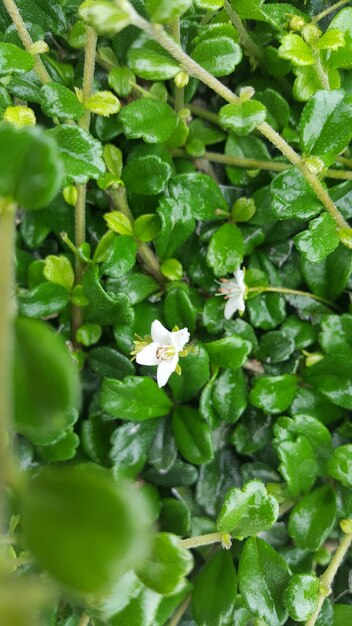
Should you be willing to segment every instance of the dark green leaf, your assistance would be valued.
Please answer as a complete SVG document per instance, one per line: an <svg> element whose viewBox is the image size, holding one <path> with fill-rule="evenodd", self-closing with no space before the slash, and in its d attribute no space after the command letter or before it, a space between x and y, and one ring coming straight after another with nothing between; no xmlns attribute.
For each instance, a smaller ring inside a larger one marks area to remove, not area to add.
<svg viewBox="0 0 352 626"><path fill-rule="evenodd" d="M267 413L281 413L289 407L294 398L297 387L297 380L295 376L290 374L286 374L279 376L263 376L256 379L253 388L250 393L250 402L255 406L262 409Z"/></svg>
<svg viewBox="0 0 352 626"><path fill-rule="evenodd" d="M222 373L215 382L213 394L213 399L214 407L220 418L227 422L236 423L243 413L247 405L247 391L245 378L242 369L234 371L228 370Z"/></svg>
<svg viewBox="0 0 352 626"><path fill-rule="evenodd" d="M235 603L235 599L237 587L237 580L236 573L231 554L221 549L207 561L198 574L194 582L194 588L192 594L192 612L197 624L201 624L204 626L225 626L231 620ZM221 585L217 584L221 578Z"/></svg>
<svg viewBox="0 0 352 626"><path fill-rule="evenodd" d="M178 590L183 582L184 577L189 573L193 565L193 558L191 552L180 545L178 537L169 533L157 533L154 538L151 553L143 568L139 568L137 571L139 577L147 586L163 595L167 595Z"/></svg>
<svg viewBox="0 0 352 626"><path fill-rule="evenodd" d="M251 344L245 340L236 335L231 335L222 339L204 344L204 346L208 353L211 361L214 366L228 368L234 370L239 368L245 361L251 350Z"/></svg>
<svg viewBox="0 0 352 626"><path fill-rule="evenodd" d="M219 531L230 533L235 537L240 539L257 534L257 533L271 528L277 519L279 510L277 500L272 496L268 495L264 484L257 480L253 480L245 484L242 490L235 488L231 489L226 495L225 499L217 519L217 526Z"/></svg>
<svg viewBox="0 0 352 626"><path fill-rule="evenodd" d="M168 104L152 98L143 98L133 102L122 109L118 118L122 123L124 130L126 136L131 139L141 138L148 143L162 143L166 142L176 128L177 120L175 113Z"/></svg>
<svg viewBox="0 0 352 626"><path fill-rule="evenodd" d="M330 485L323 485L304 496L294 508L290 515L288 527L289 534L295 542L298 548L317 551L322 544L329 535L335 523L336 511L336 498L335 493Z"/></svg>
<svg viewBox="0 0 352 626"><path fill-rule="evenodd" d="M42 98L41 105L44 114L50 117L57 117L63 120L70 120L68 119L78 120L85 112L85 107L81 103L73 92L62 84L52 82L45 85L41 88L41 94Z"/></svg>
<svg viewBox="0 0 352 626"><path fill-rule="evenodd" d="M152 418L162 416L168 413L171 407L171 402L165 392L158 388L157 384L150 378L129 376L122 381L110 379L105 379L103 383L101 395L101 403L102 407L109 415L113 419L124 419L137 421L141 421Z"/></svg>
<svg viewBox="0 0 352 626"><path fill-rule="evenodd" d="M34 66L34 57L28 52L10 43L0 42L0 76L5 76L9 74L22 74L31 71Z"/></svg>
<svg viewBox="0 0 352 626"><path fill-rule="evenodd" d="M71 182L80 183L86 183L89 178L96 179L100 177L105 171L105 165L102 157L103 149L101 144L86 131L73 125L63 125L49 131L48 134L54 138L58 145L60 156L64 166L65 178L66 184Z"/></svg>
<svg viewBox="0 0 352 626"><path fill-rule="evenodd" d="M346 487L352 487L352 445L348 444L339 447L335 449L331 458L328 463L328 467L327 467L329 475L338 480Z"/></svg>
<svg viewBox="0 0 352 626"><path fill-rule="evenodd" d="M241 232L237 226L233 224L224 224L215 232L210 241L207 256L207 263L213 270L215 275L219 277L236 270L240 267L244 254L243 241Z"/></svg>
<svg viewBox="0 0 352 626"><path fill-rule="evenodd" d="M184 458L191 463L198 465L206 462L212 459L213 455L213 449L211 437L211 432L209 426L195 409L184 407L179 407L172 415L173 430L177 446Z"/></svg>

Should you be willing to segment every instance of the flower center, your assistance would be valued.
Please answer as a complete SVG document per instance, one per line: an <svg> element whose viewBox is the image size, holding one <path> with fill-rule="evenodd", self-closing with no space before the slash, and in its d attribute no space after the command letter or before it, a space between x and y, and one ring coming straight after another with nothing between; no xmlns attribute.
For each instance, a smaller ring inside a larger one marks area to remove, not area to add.
<svg viewBox="0 0 352 626"><path fill-rule="evenodd" d="M161 346L157 348L156 352L156 356L159 362L165 361L171 359L176 354L174 346L166 345L165 346Z"/></svg>

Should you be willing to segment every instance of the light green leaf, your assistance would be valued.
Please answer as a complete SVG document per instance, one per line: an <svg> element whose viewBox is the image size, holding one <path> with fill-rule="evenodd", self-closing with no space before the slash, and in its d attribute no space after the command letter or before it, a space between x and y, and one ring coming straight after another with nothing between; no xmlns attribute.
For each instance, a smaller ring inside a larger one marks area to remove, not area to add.
<svg viewBox="0 0 352 626"><path fill-rule="evenodd" d="M289 60L295 65L302 66L312 65L314 62L314 57L311 49L299 35L291 33L284 36L281 42L281 46L279 48L278 53L281 58Z"/></svg>
<svg viewBox="0 0 352 626"><path fill-rule="evenodd" d="M56 117L63 120L78 120L85 112L85 108L72 91L60 83L51 82L45 85L41 88L41 107L45 115L49 117Z"/></svg>
<svg viewBox="0 0 352 626"><path fill-rule="evenodd" d="M111 35L117 33L130 24L131 20L129 8L129 4L127 0L119 0L119 6L108 0L86 0L79 6L79 14L80 18L94 28L101 34L106 34Z"/></svg>
<svg viewBox="0 0 352 626"><path fill-rule="evenodd" d="M65 185L72 182L79 183L86 183L90 178L95 179L99 178L105 171L105 165L102 157L103 151L102 145L86 131L75 126L69 125L63 125L46 132L47 134L54 138L57 142L61 159L64 165L65 175Z"/></svg>
<svg viewBox="0 0 352 626"><path fill-rule="evenodd" d="M257 125L262 123L266 118L266 107L261 103L255 100L246 100L236 103L234 103L223 106L220 110L220 121L222 126L227 129L232 131L237 135L247 135L255 129Z"/></svg>
<svg viewBox="0 0 352 626"><path fill-rule="evenodd" d="M291 579L284 593L284 602L292 619L301 622L306 621L313 614L317 607L319 596L319 590L320 586L319 579L315 576L308 574L295 574Z"/></svg>
<svg viewBox="0 0 352 626"><path fill-rule="evenodd" d="M154 537L150 555L144 566L137 570L139 578L150 588L163 595L167 595L178 591L183 584L184 578L191 570L193 566L193 558L191 552L187 549L181 546L179 542L179 537L170 533L157 533Z"/></svg>
<svg viewBox="0 0 352 626"><path fill-rule="evenodd" d="M164 391L158 388L157 384L150 378L130 376L121 381L106 378L103 383L101 395L101 404L103 409L107 412L111 419L124 419L140 421L166 415L169 411L172 405L170 400Z"/></svg>
<svg viewBox="0 0 352 626"><path fill-rule="evenodd" d="M338 247L340 239L335 221L329 214L325 213L320 216L309 223L309 230L304 231L294 237L294 241L297 248L310 263L317 263L322 261Z"/></svg>
<svg viewBox="0 0 352 626"><path fill-rule="evenodd" d="M108 91L100 91L96 92L91 96L84 102L86 108L91 112L104 117L108 117L119 112L121 108L121 105L118 99L112 92Z"/></svg>
<svg viewBox="0 0 352 626"><path fill-rule="evenodd" d="M34 66L34 56L15 45L8 43L0 42L0 76L5 76L9 74L22 74L31 71Z"/></svg>
<svg viewBox="0 0 352 626"><path fill-rule="evenodd" d="M73 288L75 278L72 266L69 260L63 255L59 256L49 255L45 260L45 265L43 271L45 278L49 281L60 285L64 287L69 291Z"/></svg>
<svg viewBox="0 0 352 626"><path fill-rule="evenodd" d="M174 20L179 17L189 9L192 4L192 0L147 0L146 4L147 10L152 22L161 23L167 23Z"/></svg>
<svg viewBox="0 0 352 626"><path fill-rule="evenodd" d="M122 123L126 136L131 139L141 138L148 143L162 143L166 142L176 128L177 122L177 117L175 113L168 104L151 98L145 98L134 101L123 108L118 118Z"/></svg>
<svg viewBox="0 0 352 626"><path fill-rule="evenodd" d="M225 499L217 519L217 527L220 532L227 532L240 539L257 534L272 527L278 517L279 509L277 500L272 496L268 495L264 484L258 480L252 480L245 484L242 490L235 488L231 489L226 495Z"/></svg>
<svg viewBox="0 0 352 626"><path fill-rule="evenodd" d="M348 488L352 486L352 445L350 444L340 446L335 449L331 458L328 463L328 474L337 480L339 480L344 486Z"/></svg>
<svg viewBox="0 0 352 626"><path fill-rule="evenodd" d="M129 67L138 77L148 80L166 80L175 77L180 70L179 63L170 55L156 42L150 39L144 34L134 41L128 52Z"/></svg>

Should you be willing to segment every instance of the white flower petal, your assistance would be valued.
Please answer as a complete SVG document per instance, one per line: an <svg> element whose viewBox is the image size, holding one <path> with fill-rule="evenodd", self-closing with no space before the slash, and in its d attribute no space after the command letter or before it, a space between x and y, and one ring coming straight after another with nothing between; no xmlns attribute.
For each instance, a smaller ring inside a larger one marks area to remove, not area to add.
<svg viewBox="0 0 352 626"><path fill-rule="evenodd" d="M156 351L160 346L159 342L155 341L148 345L139 352L137 353L136 358L136 363L143 365L158 365L159 362L156 356Z"/></svg>
<svg viewBox="0 0 352 626"><path fill-rule="evenodd" d="M239 269L234 272L234 276L236 281L239 288L242 292L245 292L246 287L245 282L245 274L244 270L243 270L239 268Z"/></svg>
<svg viewBox="0 0 352 626"><path fill-rule="evenodd" d="M159 387L165 386L168 380L171 375L175 370L179 359L177 354L170 359L163 361L158 365L157 374L157 382Z"/></svg>
<svg viewBox="0 0 352 626"><path fill-rule="evenodd" d="M153 342L157 341L162 345L171 345L171 333L161 324L159 320L153 320L151 327L151 335Z"/></svg>
<svg viewBox="0 0 352 626"><path fill-rule="evenodd" d="M234 314L237 310L244 310L244 306L243 308L241 308L244 303L243 301L243 297L240 295L236 294L228 299L225 306L224 315L226 319L230 319Z"/></svg>
<svg viewBox="0 0 352 626"><path fill-rule="evenodd" d="M171 333L172 337L173 345L176 349L178 352L182 350L183 350L184 346L188 343L190 338L190 334L187 328L184 328L180 330L175 332Z"/></svg>

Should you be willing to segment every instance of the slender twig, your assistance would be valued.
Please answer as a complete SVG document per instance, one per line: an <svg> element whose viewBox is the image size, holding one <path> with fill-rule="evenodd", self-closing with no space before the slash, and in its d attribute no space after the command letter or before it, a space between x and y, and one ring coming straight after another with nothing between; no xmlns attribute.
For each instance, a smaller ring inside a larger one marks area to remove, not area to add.
<svg viewBox="0 0 352 626"><path fill-rule="evenodd" d="M79 621L78 626L88 626L88 625L90 621L90 617L85 613L83 613Z"/></svg>
<svg viewBox="0 0 352 626"><path fill-rule="evenodd" d="M342 156L338 156L336 159L336 161L340 162L350 168L352 168L352 159L347 158Z"/></svg>
<svg viewBox="0 0 352 626"><path fill-rule="evenodd" d="M326 597L330 595L331 591L331 587L335 576L347 553L352 543L352 534L346 534L341 541L326 570L320 578L320 593L317 607L312 616L307 621L305 626L314 626L319 616L323 604Z"/></svg>
<svg viewBox="0 0 352 626"><path fill-rule="evenodd" d="M12 371L13 345L13 320L15 312L14 291L14 265L15 243L15 219L16 205L9 200L3 198L0 202L0 265L1 269L0 288L0 415L0 484L1 488L13 483L15 472L12 453ZM2 500L1 509L5 506ZM3 509L0 514L3 515Z"/></svg>
<svg viewBox="0 0 352 626"><path fill-rule="evenodd" d="M322 19L339 8L343 6L349 2L351 0L339 0L339 1L329 7L318 14L312 18L312 22L315 23L319 22Z"/></svg>
<svg viewBox="0 0 352 626"><path fill-rule="evenodd" d="M131 14L134 24L155 40L171 54L175 59L179 61L183 69L193 76L199 79L229 103L236 103L240 100L234 93L197 63L187 55L165 31L161 25L157 24L151 24L143 18L130 6ZM281 153L294 165L299 169L322 203L327 211L333 218L339 228L346 229L350 227L333 202L324 186L316 175L310 172L301 158L273 128L265 122L257 126L257 130L276 146Z"/></svg>
<svg viewBox="0 0 352 626"><path fill-rule="evenodd" d="M94 77L97 36L95 31L92 27L87 27L82 91L83 103L88 100L92 93ZM86 184L77 185L77 199L75 207L75 244L77 248L85 241L86 235ZM76 343L76 333L82 322L82 311L80 307L74 305L72 309L72 338L74 343ZM83 274L84 266L81 260L76 257L75 262L75 274L76 284L80 284ZM91 114L87 109L85 113L79 121L79 127L89 132Z"/></svg>
<svg viewBox="0 0 352 626"><path fill-rule="evenodd" d="M324 304L330 307L330 308L337 309L336 305L330 301L324 298L312 293L299 290L282 287L270 287L253 287L247 288L247 293L260 294L269 292L270 293L278 293L284 295L295 295L299 296L308 297Z"/></svg>
<svg viewBox="0 0 352 626"><path fill-rule="evenodd" d="M320 55L320 51L318 49L316 50L313 49L314 63L314 67L319 80L323 89L328 90L330 90L330 85L328 75L323 66L322 63Z"/></svg>
<svg viewBox="0 0 352 626"><path fill-rule="evenodd" d="M191 602L191 594L189 594L182 602L179 606L177 610L169 621L168 626L177 626Z"/></svg>
<svg viewBox="0 0 352 626"><path fill-rule="evenodd" d="M259 62L263 61L264 54L260 46L257 45L251 37L245 27L240 17L228 1L229 0L224 0L224 9L228 14L239 35L241 41L248 56L253 57Z"/></svg>
<svg viewBox="0 0 352 626"><path fill-rule="evenodd" d="M25 49L30 52L33 45L33 41L19 12L15 0L3 0L4 5L14 24ZM43 63L39 55L34 55L34 70L43 84L50 82L52 80Z"/></svg>
<svg viewBox="0 0 352 626"><path fill-rule="evenodd" d="M180 545L188 549L209 545L216 543L223 542L224 538L224 533L214 532L215 533L210 533L194 537L188 539L180 540Z"/></svg>
<svg viewBox="0 0 352 626"><path fill-rule="evenodd" d="M252 159L248 158L243 158L212 152L205 152L201 158L205 160L231 166L240 167L247 169L264 170L279 172L285 171L291 167L291 164L277 161ZM352 180L352 172L342 170L328 169L324 173L324 177L346 180ZM179 157L185 159L197 159L183 150L176 149L171 152L174 157Z"/></svg>
<svg viewBox="0 0 352 626"><path fill-rule="evenodd" d="M160 270L160 264L158 258L150 247L145 242L138 242L137 247L139 259L144 270L151 275L163 286L165 279ZM128 217L132 224L134 223L134 217L128 204L126 192L125 188L121 187L117 189L110 188L109 195L115 208Z"/></svg>
<svg viewBox="0 0 352 626"><path fill-rule="evenodd" d="M175 111L177 112L184 108L184 88L179 88L175 83ZM181 41L180 20L178 17L175 21L171 23L171 33L176 42L180 45Z"/></svg>

